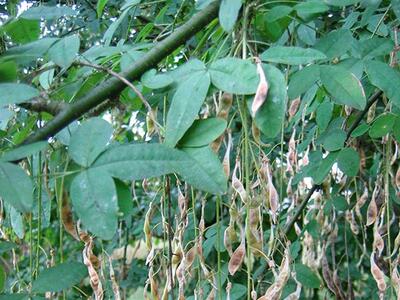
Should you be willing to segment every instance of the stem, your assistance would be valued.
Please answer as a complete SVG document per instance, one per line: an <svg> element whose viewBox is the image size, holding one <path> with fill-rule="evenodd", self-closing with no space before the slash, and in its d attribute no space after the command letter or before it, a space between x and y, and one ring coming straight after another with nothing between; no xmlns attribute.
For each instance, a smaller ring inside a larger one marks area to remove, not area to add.
<svg viewBox="0 0 400 300"><path fill-rule="evenodd" d="M170 280L170 286L172 299L174 299L173 281L172 264L172 258L173 254L172 249L172 227L171 229L172 224L171 209L172 211L171 203L170 182L170 180L168 176L166 176L166 190L168 205L168 246L169 264L168 268Z"/></svg>
<svg viewBox="0 0 400 300"><path fill-rule="evenodd" d="M218 300L222 300L222 288L221 269L221 258L220 243L221 239L220 224L220 203L221 199L219 195L216 198L216 215L217 235L217 246L218 244L217 251L217 257L218 263L217 261L218 273Z"/></svg>
<svg viewBox="0 0 400 300"><path fill-rule="evenodd" d="M41 226L42 208L42 154L43 153L39 152L38 157L38 188L37 193L38 193L37 197L38 213L37 231L36 252L35 277L39 276L38 275L39 269L39 260L40 258L39 253L40 249L41 229L42 224Z"/></svg>

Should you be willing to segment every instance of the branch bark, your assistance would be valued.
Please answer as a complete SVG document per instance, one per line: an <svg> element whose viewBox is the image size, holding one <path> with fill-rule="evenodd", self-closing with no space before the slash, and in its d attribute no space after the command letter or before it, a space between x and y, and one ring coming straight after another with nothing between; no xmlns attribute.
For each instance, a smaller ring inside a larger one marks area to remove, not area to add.
<svg viewBox="0 0 400 300"><path fill-rule="evenodd" d="M186 23L172 33L169 37L158 43L148 52L144 55L142 59L135 62L129 70L121 73L121 76L131 81L139 79L144 73L154 67L177 48L210 23L218 15L219 1L215 1L195 15ZM47 139L61 130L93 108L100 104L107 99L112 98L119 93L125 88L125 84L115 77L111 77L103 83L95 88L89 93L74 103L70 105L63 110L52 120L25 140L22 144L27 144Z"/></svg>

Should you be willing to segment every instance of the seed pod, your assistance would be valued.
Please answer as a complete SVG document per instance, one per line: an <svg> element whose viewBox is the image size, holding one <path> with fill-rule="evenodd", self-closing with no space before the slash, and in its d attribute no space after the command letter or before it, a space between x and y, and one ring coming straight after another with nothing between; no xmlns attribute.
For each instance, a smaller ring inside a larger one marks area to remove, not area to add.
<svg viewBox="0 0 400 300"><path fill-rule="evenodd" d="M93 241L92 237L89 236L88 238L84 237L87 242L85 242L85 246L82 253L83 255L83 263L87 266L90 282L90 284L93 290L95 296L95 300L103 300L104 293L101 281L98 274L96 270L96 265L94 262L98 261L96 257L94 255L92 251L93 247ZM83 232L81 236L84 236Z"/></svg>
<svg viewBox="0 0 400 300"><path fill-rule="evenodd" d="M228 141L226 150L223 161L223 167L226 177L229 178L230 176L230 155L232 144L232 139L231 130L227 129L228 135Z"/></svg>
<svg viewBox="0 0 400 300"><path fill-rule="evenodd" d="M265 75L260 58L256 58L257 71L260 80L256 92L252 105L251 110L253 118L254 117L256 113L263 104L264 103L268 93L269 86L265 76Z"/></svg>
<svg viewBox="0 0 400 300"><path fill-rule="evenodd" d="M257 144L261 144L261 137L260 139L261 134L260 130L256 125L254 121L252 121L252 128L251 126L252 131L252 135L254 140Z"/></svg>
<svg viewBox="0 0 400 300"><path fill-rule="evenodd" d="M230 291L232 287L232 283L228 281L226 288L226 293L227 297L226 295L226 300L230 300L231 299L230 295Z"/></svg>
<svg viewBox="0 0 400 300"><path fill-rule="evenodd" d="M373 250L374 252L377 250L379 256L381 255L384 248L384 243L383 239L380 234L379 231L378 226L378 222L376 222L374 226L374 230L373 234L374 238L373 243Z"/></svg>
<svg viewBox="0 0 400 300"><path fill-rule="evenodd" d="M143 230L144 231L147 249L150 251L152 248L152 238L150 222L152 211L152 202L150 202L148 211L146 212Z"/></svg>
<svg viewBox="0 0 400 300"><path fill-rule="evenodd" d="M246 252L245 243L244 233L242 231L242 236L240 245L237 248L233 253L229 261L228 268L228 270L231 276L233 276L241 266L243 262L245 255Z"/></svg>
<svg viewBox="0 0 400 300"><path fill-rule="evenodd" d="M118 284L116 280L111 257L109 257L109 267L110 279L112 284L112 288L115 300L120 300L121 298Z"/></svg>
<svg viewBox="0 0 400 300"><path fill-rule="evenodd" d="M384 274L380 268L376 265L374 258L374 252L372 252L371 255L370 259L371 269L371 273L373 276L377 284L379 291L383 293L386 289L386 284L384 278Z"/></svg>
<svg viewBox="0 0 400 300"><path fill-rule="evenodd" d="M268 162L267 165L267 169L266 167L267 177L267 198L269 206L271 210L273 222L276 223L276 218L279 207L279 196L275 187L273 184L272 180L271 171L270 173Z"/></svg>
<svg viewBox="0 0 400 300"><path fill-rule="evenodd" d="M395 183L398 189L400 189L400 166L399 166L395 176Z"/></svg>
<svg viewBox="0 0 400 300"><path fill-rule="evenodd" d="M297 98L293 100L292 101L289 107L288 113L290 118L294 117L298 110L299 106L301 102L301 100L299 96L298 98Z"/></svg>
<svg viewBox="0 0 400 300"><path fill-rule="evenodd" d="M237 160L233 171L232 178L232 186L234 190L238 193L243 203L246 204L247 202L247 193L242 183L237 176L240 164L239 160Z"/></svg>
<svg viewBox="0 0 400 300"><path fill-rule="evenodd" d="M69 204L69 200L67 192L64 191L62 197L62 210L61 214L62 216L62 220L65 230L75 239L79 241L80 239L77 232L75 223L73 219L73 215Z"/></svg>
<svg viewBox="0 0 400 300"><path fill-rule="evenodd" d="M366 225L369 226L375 223L377 217L378 211L378 209L375 201L375 197L372 197L372 198L368 207L367 216L367 220Z"/></svg>
<svg viewBox="0 0 400 300"><path fill-rule="evenodd" d="M368 198L368 188L365 186L363 194L358 198L355 207L356 213L359 217L361 220L362 218L360 210L366 202Z"/></svg>

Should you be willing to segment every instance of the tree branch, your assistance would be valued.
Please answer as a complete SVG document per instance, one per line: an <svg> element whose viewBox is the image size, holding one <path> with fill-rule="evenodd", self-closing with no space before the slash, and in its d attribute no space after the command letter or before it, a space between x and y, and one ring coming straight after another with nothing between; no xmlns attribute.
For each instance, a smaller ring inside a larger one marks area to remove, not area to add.
<svg viewBox="0 0 400 300"><path fill-rule="evenodd" d="M215 1L195 15L188 21L168 37L157 44L139 60L134 63L130 69L120 74L122 77L131 81L139 79L144 73L154 67L177 48L210 23L218 15L219 1ZM63 110L52 120L25 140L22 144L27 144L47 139L55 134L83 115L90 110L104 101L120 93L125 88L125 84L115 77L112 77L107 80L95 88L85 96L80 99Z"/></svg>
<svg viewBox="0 0 400 300"><path fill-rule="evenodd" d="M362 112L358 115L356 119L348 130L346 138L345 143L347 143L351 136L351 134L358 126L370 108L379 98L382 94L384 92L380 91L377 91L372 95L368 101L366 106ZM287 224L284 229L283 232L285 235L289 232L300 215L306 206L312 195L318 188L319 190L319 185L314 184L304 199L297 208L293 216Z"/></svg>
<svg viewBox="0 0 400 300"><path fill-rule="evenodd" d="M34 100L30 102L26 102L18 104L18 106L30 111L37 112L46 112L54 116L58 114L63 110L66 109L69 104L64 102L58 101L46 100L48 99L40 98L39 97L34 99Z"/></svg>

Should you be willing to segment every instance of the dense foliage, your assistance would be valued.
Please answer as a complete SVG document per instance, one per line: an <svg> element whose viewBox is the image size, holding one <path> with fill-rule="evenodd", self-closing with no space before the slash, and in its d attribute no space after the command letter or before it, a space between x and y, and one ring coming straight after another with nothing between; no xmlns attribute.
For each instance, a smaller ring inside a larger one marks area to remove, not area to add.
<svg viewBox="0 0 400 300"><path fill-rule="evenodd" d="M11 0L0 3L0 299L285 299L400 299L400 219L400 74L398 65L400 0L310 0L306 1L254 0L69 0L29 1Z"/></svg>

